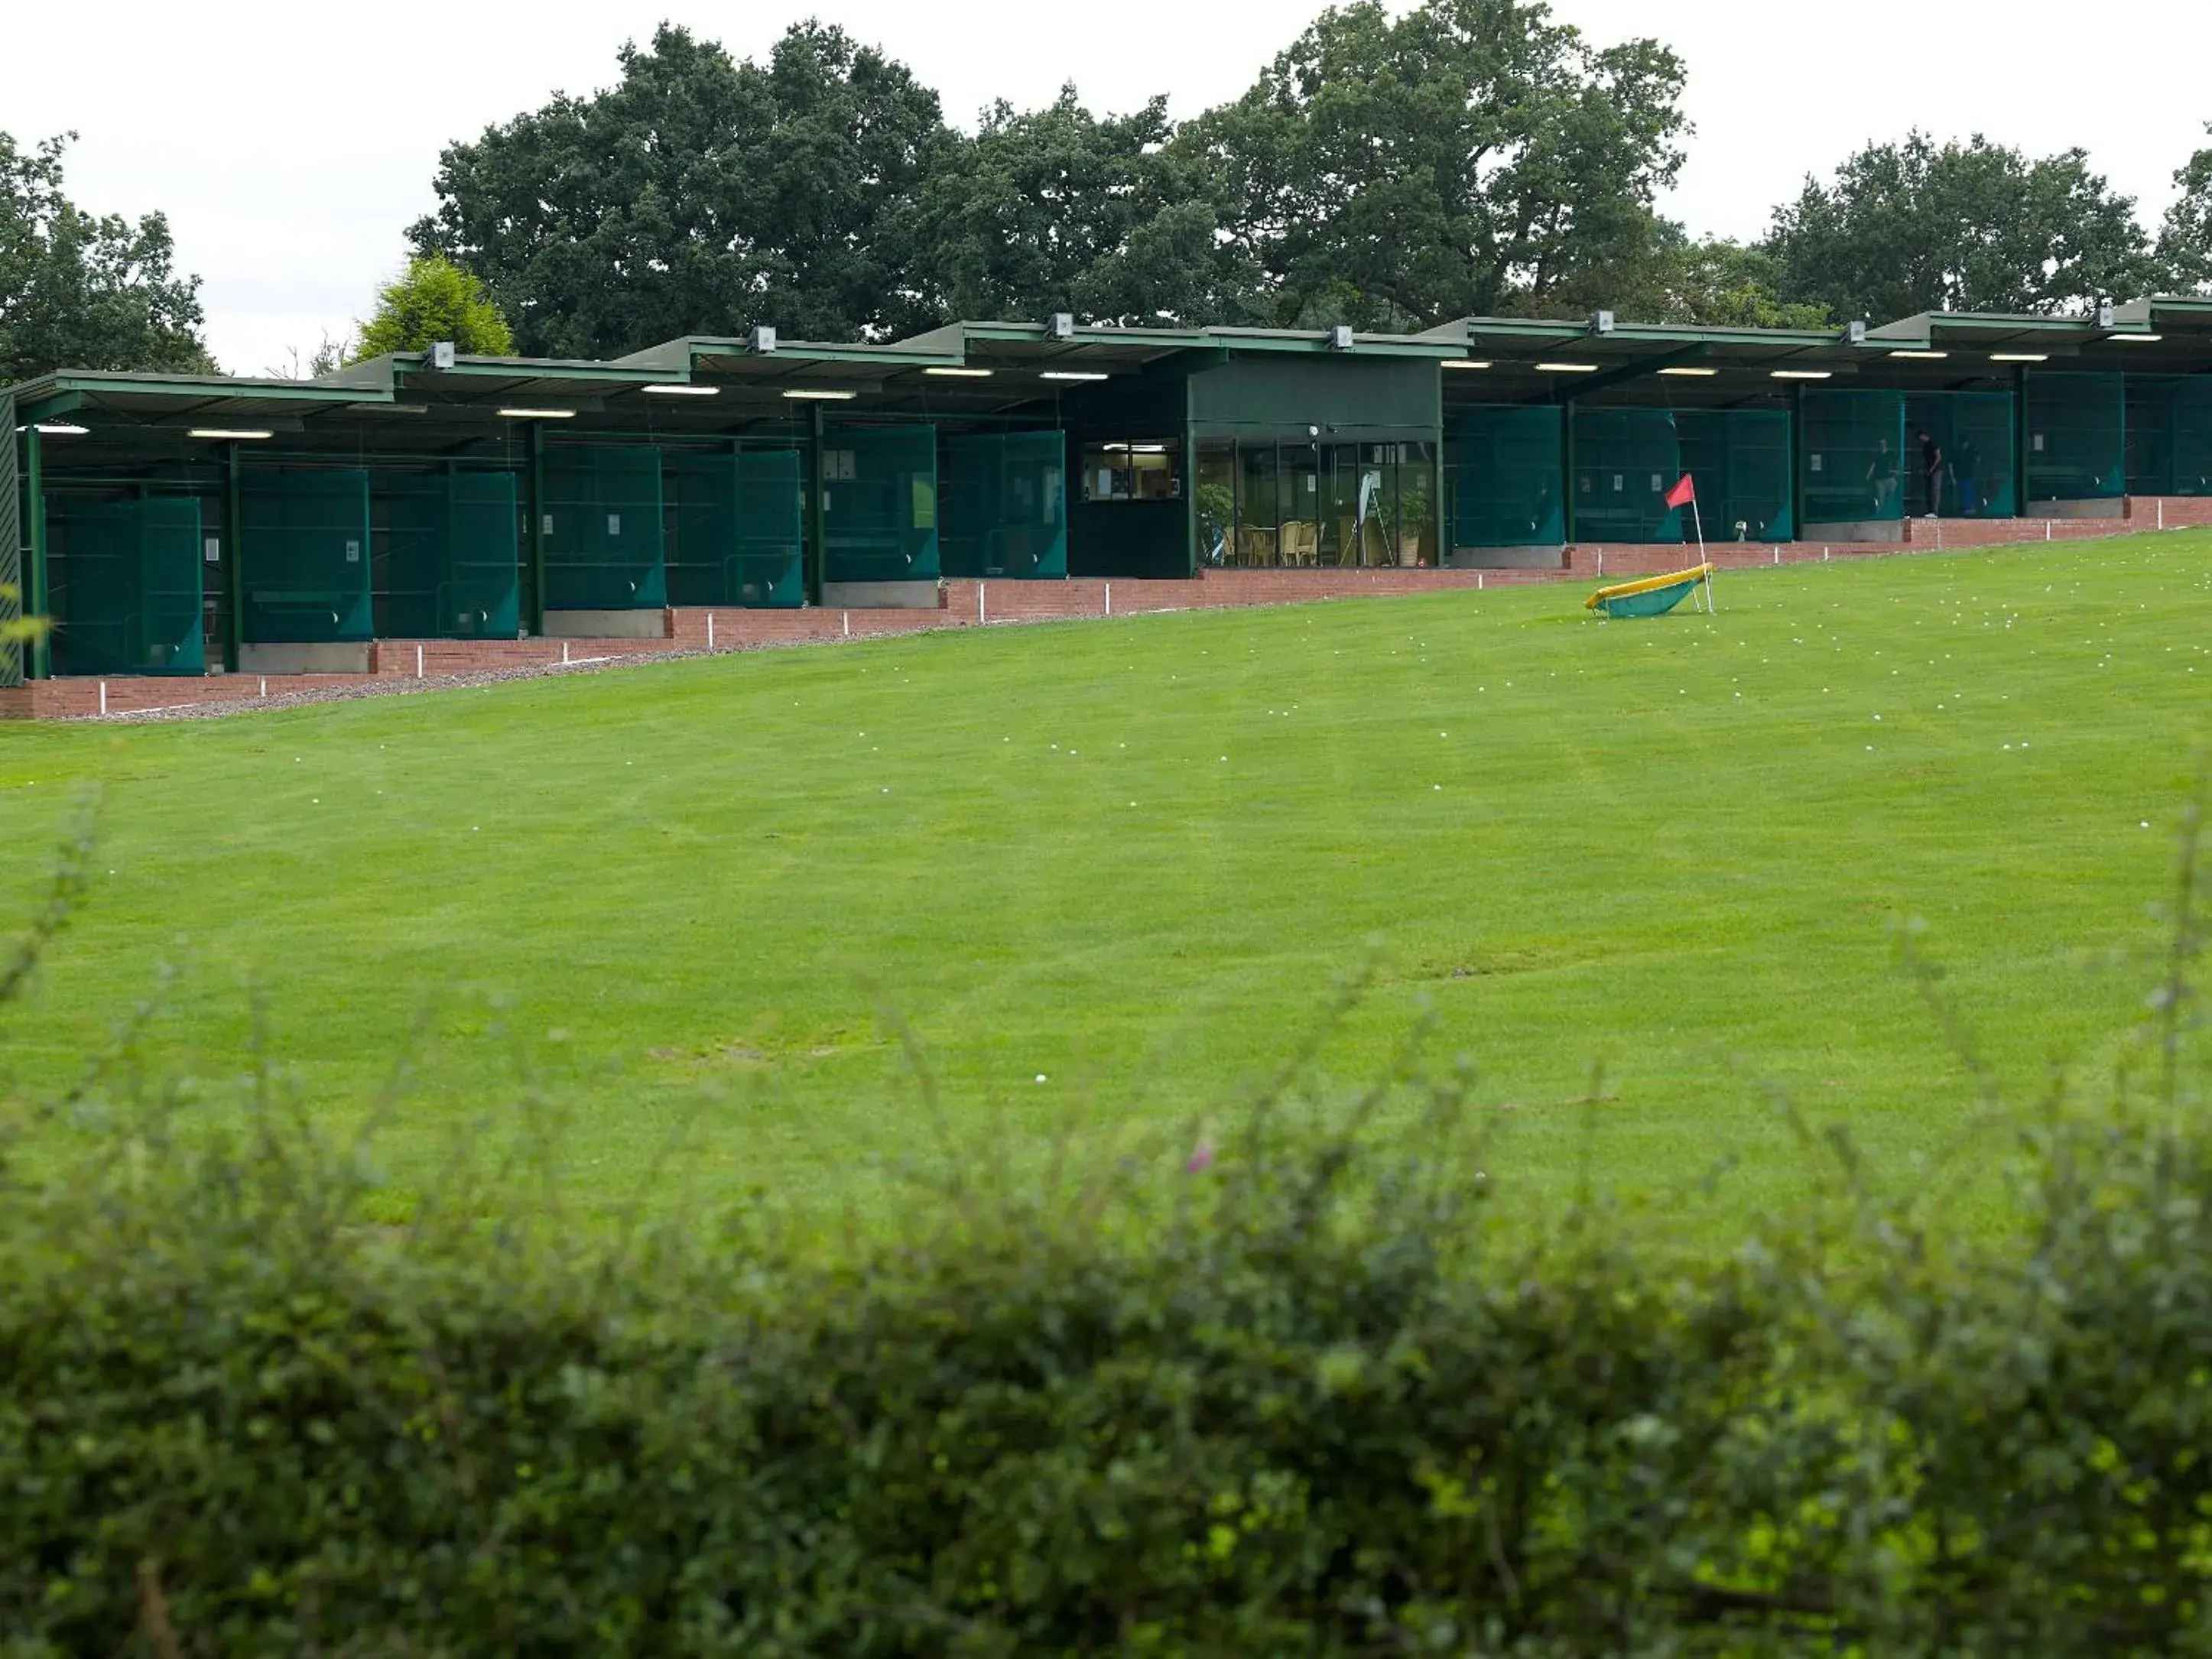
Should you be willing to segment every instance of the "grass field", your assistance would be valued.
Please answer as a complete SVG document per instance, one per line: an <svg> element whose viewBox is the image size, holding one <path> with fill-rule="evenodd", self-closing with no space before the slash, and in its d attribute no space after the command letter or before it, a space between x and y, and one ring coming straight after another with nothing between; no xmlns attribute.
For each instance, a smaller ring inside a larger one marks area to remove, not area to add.
<svg viewBox="0 0 2212 1659"><path fill-rule="evenodd" d="M518 1052L574 1115L562 1146L583 1191L627 1197L678 1136L685 1182L866 1204L889 1160L939 1147L874 1000L897 1007L928 1053L957 1139L976 1156L1015 1158L1060 1129L1215 1111L1313 1027L1336 979L1378 950L1377 981L1321 1062L1344 1085L1371 1077L1426 998L1440 1022L1437 1055L1472 1054L1510 1131L1492 1161L1525 1191L1556 1191L1586 1158L1614 1185L1664 1193L1735 1154L1722 1207L1777 1199L1805 1174L1765 1085L1851 1130L1893 1176L1970 1140L1972 1094L1893 956L1893 919L1918 916L1999 1077L2029 1092L2058 1058L2094 1064L2139 1010L2212 675L2212 538L2200 533L1724 576L1717 616L1599 624L1566 587L1019 629L739 657L173 726L0 728L0 916L28 908L76 785L106 782L96 894L27 1006L0 1015L0 1067L47 1083L71 1076L168 962L179 971L143 1047L151 1063L222 1080L246 1070L256 985L271 1045L318 1110L344 1115L374 1093L426 1003L441 1027L392 1148L403 1178L422 1179L475 1108L514 1094Z"/></svg>

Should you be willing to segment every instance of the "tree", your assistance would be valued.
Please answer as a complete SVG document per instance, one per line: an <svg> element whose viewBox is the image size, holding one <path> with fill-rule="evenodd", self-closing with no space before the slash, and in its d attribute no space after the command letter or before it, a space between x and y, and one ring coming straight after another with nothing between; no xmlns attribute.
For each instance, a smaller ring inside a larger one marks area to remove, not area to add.
<svg viewBox="0 0 2212 1659"><path fill-rule="evenodd" d="M1428 0L1395 21L1376 0L1325 11L1239 100L1200 117L1182 138L1226 179L1231 194L1231 238L1265 277L1275 322L1424 328L1468 313L1558 311L1603 303L1622 270L1650 258L1661 227L1651 203L1680 167L1681 62L1650 39L1596 51L1540 4L1517 0Z"/></svg>
<svg viewBox="0 0 2212 1659"><path fill-rule="evenodd" d="M1722 239L1690 240L1675 224L1663 225L1649 258L1624 270L1613 307L1626 319L1717 326L1820 330L1835 325L1826 307L1817 303L1791 303L1781 300L1779 264L1767 250Z"/></svg>
<svg viewBox="0 0 2212 1659"><path fill-rule="evenodd" d="M1830 185L1808 177L1797 199L1778 209L1765 248L1778 262L1784 300L1824 306L1838 317L1881 321L1933 310L2057 313L2081 308L2104 295L2128 296L2154 285L2154 265L2131 198L2114 193L2078 148L2032 161L2016 149L1990 143L1980 135L1941 146L1916 129L1900 143L1871 144L1844 160Z"/></svg>
<svg viewBox="0 0 2212 1659"><path fill-rule="evenodd" d="M62 368L209 374L216 368L198 331L203 322L197 277L179 277L173 271L173 245L166 218L154 212L133 222L119 216L92 216L75 206L64 195L62 156L74 133L43 141L27 153L0 131L0 386Z"/></svg>
<svg viewBox="0 0 2212 1659"><path fill-rule="evenodd" d="M921 252L932 296L950 318L1036 318L1066 310L1087 322L1164 325L1252 321L1257 273L1218 234L1224 205L1218 176L1171 145L1176 132L1161 97L1128 117L1094 118L1069 86L1044 110L1018 114L1002 101L986 111L975 138L957 140L957 154L928 179L908 242Z"/></svg>
<svg viewBox="0 0 2212 1659"><path fill-rule="evenodd" d="M933 170L952 149L935 94L880 52L855 45L842 30L810 22L788 30L765 65L733 62L719 46L664 25L647 49L623 48L620 83L588 99L567 96L443 152L436 184L441 206L408 233L420 252L444 253L483 280L514 325L521 349L533 355L609 357L686 333L735 334L758 322L793 337L840 340L907 333L936 320L901 233Z"/></svg>
<svg viewBox="0 0 2212 1659"><path fill-rule="evenodd" d="M415 257L404 274L379 290L376 313L363 325L348 360L360 361L396 351L421 351L439 342L452 342L460 355L511 356L515 349L513 332L481 280L441 255L430 254ZM311 368L327 353L319 353Z"/></svg>
<svg viewBox="0 0 2212 1659"><path fill-rule="evenodd" d="M2189 292L2212 292L2212 145L2197 149L2172 178L2183 193L2165 215L2157 242L2157 253L2164 284ZM2212 136L2212 123L2207 123L2206 132Z"/></svg>

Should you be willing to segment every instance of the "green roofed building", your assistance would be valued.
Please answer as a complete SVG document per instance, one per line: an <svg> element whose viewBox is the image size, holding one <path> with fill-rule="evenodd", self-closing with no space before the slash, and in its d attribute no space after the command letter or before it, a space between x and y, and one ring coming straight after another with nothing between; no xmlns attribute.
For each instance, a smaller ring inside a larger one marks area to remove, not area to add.
<svg viewBox="0 0 2212 1659"><path fill-rule="evenodd" d="M2131 498L2212 495L2212 300L2159 297L2074 318L1943 313L1813 331L1641 325L1614 319L1466 319L1420 334L1082 326L1070 319L958 323L895 343L781 341L773 331L675 340L611 362L495 359L433 351L389 355L309 382L63 371L0 392L0 584L54 625L45 644L0 664L0 678L365 670L376 641L485 641L536 636L666 636L683 608L937 607L945 583L1187 579L1240 569L1366 570L1557 565L1571 544L1896 540L1906 519L2119 516ZM1696 509L1668 504L1683 475L1695 482Z"/></svg>

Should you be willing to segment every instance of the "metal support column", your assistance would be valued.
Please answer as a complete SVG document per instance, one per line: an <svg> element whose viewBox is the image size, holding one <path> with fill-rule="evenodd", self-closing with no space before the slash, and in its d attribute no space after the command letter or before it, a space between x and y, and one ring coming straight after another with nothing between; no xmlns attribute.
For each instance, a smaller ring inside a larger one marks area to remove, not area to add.
<svg viewBox="0 0 2212 1659"><path fill-rule="evenodd" d="M1563 532L1565 544L1571 547L1577 540L1576 459L1574 425L1575 409L1572 398L1561 400L1561 483L1563 510Z"/></svg>
<svg viewBox="0 0 2212 1659"><path fill-rule="evenodd" d="M528 552L532 580L532 600L528 617L529 634L533 638L544 637L546 605L546 513L544 460L544 428L533 421L528 424Z"/></svg>
<svg viewBox="0 0 2212 1659"><path fill-rule="evenodd" d="M34 422L26 430L26 468L28 559L25 575L24 614L51 622L47 556L47 530L43 484L42 435ZM52 678L51 630L44 629L32 641L28 678Z"/></svg>
<svg viewBox="0 0 2212 1659"><path fill-rule="evenodd" d="M2032 451L2029 428L2028 394L2028 367L2024 364L2016 367L2014 400L2014 473L2015 518L2026 518L2030 514L2029 471Z"/></svg>
<svg viewBox="0 0 2212 1659"><path fill-rule="evenodd" d="M1792 388L1790 427L1789 461L1790 471L1790 494L1792 540L1803 540L1805 534L1805 467L1804 420L1805 389L1802 384Z"/></svg>
<svg viewBox="0 0 2212 1659"><path fill-rule="evenodd" d="M243 644L244 543L239 442L230 441L223 448L225 501L224 511L223 580L226 611L222 658L226 672L240 672Z"/></svg>
<svg viewBox="0 0 2212 1659"><path fill-rule="evenodd" d="M817 607L822 605L826 565L825 536L826 532L823 470L824 413L818 401L810 410L806 472L808 481L804 562L805 603Z"/></svg>
<svg viewBox="0 0 2212 1659"><path fill-rule="evenodd" d="M1445 431L1444 428L1443 372L1440 363L1435 366L1437 382L1435 440L1431 458L1432 556L1433 567L1440 569L1447 565L1451 550L1446 539L1448 519L1444 492L1445 468L1444 459Z"/></svg>

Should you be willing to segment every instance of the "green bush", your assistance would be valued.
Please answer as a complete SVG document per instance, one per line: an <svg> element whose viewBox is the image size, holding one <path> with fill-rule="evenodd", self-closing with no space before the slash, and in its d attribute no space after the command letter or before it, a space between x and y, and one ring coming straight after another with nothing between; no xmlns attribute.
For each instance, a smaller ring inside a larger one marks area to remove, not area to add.
<svg viewBox="0 0 2212 1659"><path fill-rule="evenodd" d="M2021 1181L2022 1225L1996 1246L1952 1249L1916 1200L1880 1196L1838 1148L1831 1200L1757 1230L1727 1259L1686 1257L1595 1200L1546 1224L1499 1219L1477 1174L1483 1130L1460 1078L1389 1079L1427 1103L1412 1133L1301 1109L1288 1081L1212 1148L1020 1187L977 1176L921 1190L896 1238L824 1254L743 1212L676 1228L574 1229L553 1200L501 1209L499 1171L462 1166L404 1228L376 1224L372 1144L331 1138L264 1078L231 1110L143 1079L16 1103L17 1151L0 1170L0 1654L53 1654L1509 1655L2212 1654L2212 1149L2188 1084L2187 919L2142 1067L2106 1110L1991 1113ZM66 871L39 939L60 929L74 891Z"/></svg>

